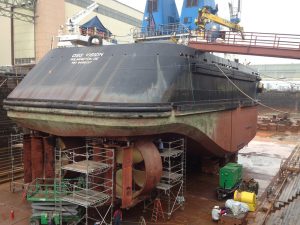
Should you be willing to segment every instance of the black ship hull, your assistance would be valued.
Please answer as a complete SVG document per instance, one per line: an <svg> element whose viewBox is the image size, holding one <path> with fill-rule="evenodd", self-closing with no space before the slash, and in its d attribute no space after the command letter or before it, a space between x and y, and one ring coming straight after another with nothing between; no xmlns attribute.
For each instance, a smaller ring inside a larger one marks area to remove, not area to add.
<svg viewBox="0 0 300 225"><path fill-rule="evenodd" d="M176 133L184 135L215 154L223 154L227 152L235 152L244 146L255 136L257 111L255 101L260 78L254 71L240 64L223 59L208 53L204 53L182 45L159 43L138 44L81 48L57 49L50 52L26 77L22 82L9 96L5 103L9 116L24 127L59 136L86 136L127 137L145 135L154 135L168 133ZM243 94L231 83L229 79L245 93L253 99L250 99Z"/></svg>

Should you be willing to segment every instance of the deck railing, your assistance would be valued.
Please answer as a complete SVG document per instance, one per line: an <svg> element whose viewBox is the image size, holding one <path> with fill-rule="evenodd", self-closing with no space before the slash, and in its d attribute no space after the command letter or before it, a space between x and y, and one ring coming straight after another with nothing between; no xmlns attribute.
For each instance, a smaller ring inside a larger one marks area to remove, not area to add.
<svg viewBox="0 0 300 225"><path fill-rule="evenodd" d="M220 32L202 32L197 35L191 36L189 42L189 46L205 51L210 51L230 53L255 55L277 57L300 59L300 35L290 34L261 33L253 32L247 32L243 33L243 37L240 33L227 31L222 31Z"/></svg>
<svg viewBox="0 0 300 225"><path fill-rule="evenodd" d="M133 31L133 36L135 39L151 37L166 36L182 34L189 34L190 32L189 28L184 25L180 23L174 23L170 24L163 24L153 27L142 27L138 28Z"/></svg>

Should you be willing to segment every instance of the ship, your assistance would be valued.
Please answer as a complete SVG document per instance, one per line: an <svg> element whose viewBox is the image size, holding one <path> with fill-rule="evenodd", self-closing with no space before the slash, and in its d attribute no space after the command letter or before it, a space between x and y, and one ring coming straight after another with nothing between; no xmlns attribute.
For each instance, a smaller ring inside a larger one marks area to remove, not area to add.
<svg viewBox="0 0 300 225"><path fill-rule="evenodd" d="M85 145L86 137L95 140L93 146L109 146L117 149L117 161L122 165L123 173L115 175L121 179L117 188L117 195L122 201L122 207L128 208L137 203L137 198L150 192L158 183L162 175L162 163L158 141L175 137L184 137L187 145L187 155L194 157L216 157L228 160L255 137L257 124L257 95L259 91L260 76L255 70L233 61L222 58L210 53L199 51L184 45L163 41L150 41L130 44L103 46L64 48L58 48L51 51L34 67L4 102L9 117L23 127L32 131L26 138L30 144L24 144L25 152L31 154L39 148L46 153L51 155L57 146L64 148L74 148ZM174 0L161 1L149 0L146 6L145 15L146 31L151 33L159 26L157 17L161 8L171 7L168 11L173 17L163 14L172 22L179 22L178 14L173 12L176 8ZM35 169L40 170L47 164L50 178L54 176L54 163L35 160ZM196 13L203 1L185 1L183 7L194 8ZM132 164L144 162L142 179ZM131 179L135 179L141 188L135 191ZM25 172L31 181L34 177L29 167ZM137 160L132 156L137 153L143 160ZM181 19L188 24L193 19ZM46 174L40 171L41 177ZM191 2L196 5L186 5ZM186 17L184 12L181 16Z"/></svg>

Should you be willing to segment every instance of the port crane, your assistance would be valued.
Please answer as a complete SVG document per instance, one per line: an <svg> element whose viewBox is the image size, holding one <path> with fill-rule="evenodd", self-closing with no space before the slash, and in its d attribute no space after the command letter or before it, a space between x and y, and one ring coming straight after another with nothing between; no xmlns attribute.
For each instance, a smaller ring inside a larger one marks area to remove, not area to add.
<svg viewBox="0 0 300 225"><path fill-rule="evenodd" d="M252 55L261 56L285 58L296 59L300 59L300 35L290 34L269 33L251 32L245 32L239 24L241 20L241 0L231 0L225 3L229 5L230 19L226 20L217 15L218 9L215 4L198 9L203 6L203 1L192 1L199 4L192 8L186 4L192 2L188 0L184 0L180 23L176 24L159 24L158 29L155 29L156 32L149 32L149 21L148 16L149 10L146 8L147 17L143 18L146 22L140 32L135 31L133 35L136 42L155 40L170 40L175 43L185 44L191 47L204 52L214 52L232 54ZM214 28L210 22L228 27L230 30L221 32ZM165 15L159 10L153 14L154 18L157 21ZM194 18L197 25L193 24L197 30L188 28L189 22L194 23ZM211 1L205 1L206 5ZM152 26L154 29L154 21ZM166 16L173 16L171 14Z"/></svg>
<svg viewBox="0 0 300 225"><path fill-rule="evenodd" d="M211 38L206 38L204 41L202 36L190 40L188 44L191 47L202 51L249 55L263 56L296 59L300 59L300 35L290 34L265 33L251 32L244 32L243 28L239 25L241 10L241 0L233 0L229 3L230 17L230 21L222 18L216 15L218 9L213 9L210 7L199 8L198 17L195 21L196 24L201 31L206 31L205 27L209 22L213 22L229 28L230 30L223 34L222 42L218 42Z"/></svg>
<svg viewBox="0 0 300 225"><path fill-rule="evenodd" d="M198 17L195 21L196 25L198 26L200 30L206 30L206 25L211 22L213 22L221 25L230 29L231 31L236 32L240 32L243 39L243 35L244 29L237 23L240 21L238 17L234 17L232 13L231 14L231 21L226 20L226 19L220 17L215 14L217 10L216 9L214 13L211 8L212 7L204 7L201 9L199 9ZM234 22L230 22L232 21L236 21Z"/></svg>
<svg viewBox="0 0 300 225"><path fill-rule="evenodd" d="M67 20L66 25L67 25L67 29L70 34L74 34L79 32L79 25L80 21L92 12L97 8L99 7L98 3L94 2L85 9L80 11Z"/></svg>
<svg viewBox="0 0 300 225"><path fill-rule="evenodd" d="M79 24L82 20L96 9L99 7L99 3L94 2L93 3L77 13L70 18L68 18L66 24L66 28L67 34L62 34L58 36L59 41L58 43L58 47L63 47L84 46L89 46L89 45L97 43L93 41L93 39L97 39L99 44L109 45L114 44L106 40L105 40L95 33L95 31L90 32L86 32L86 34L82 33L79 28Z"/></svg>

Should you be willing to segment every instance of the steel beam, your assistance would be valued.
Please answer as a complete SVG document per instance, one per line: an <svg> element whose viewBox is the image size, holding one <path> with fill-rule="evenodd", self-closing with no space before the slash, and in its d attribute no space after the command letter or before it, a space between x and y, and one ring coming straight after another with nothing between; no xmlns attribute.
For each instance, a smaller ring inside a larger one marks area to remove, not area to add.
<svg viewBox="0 0 300 225"><path fill-rule="evenodd" d="M5 8L10 8L10 7L26 9L27 10L33 11L35 10L36 0L0 0L0 5L1 3L5 5Z"/></svg>
<svg viewBox="0 0 300 225"><path fill-rule="evenodd" d="M232 54L254 55L258 56L277 57L281 58L300 59L300 49L298 50L294 49L276 48L257 46L237 45L233 44L211 43L205 43L193 42L193 41L189 43L189 47L191 47L202 51L209 52L231 53Z"/></svg>
<svg viewBox="0 0 300 225"><path fill-rule="evenodd" d="M22 21L32 23L34 23L34 14L36 2L36 0L0 0L0 16L11 18ZM16 12L16 9L22 9L29 13L26 13Z"/></svg>
<svg viewBox="0 0 300 225"><path fill-rule="evenodd" d="M0 16L2 16L15 19L18 20L31 23L34 23L34 16L27 15L22 13L15 12L11 12L11 11L4 8L0 6Z"/></svg>

